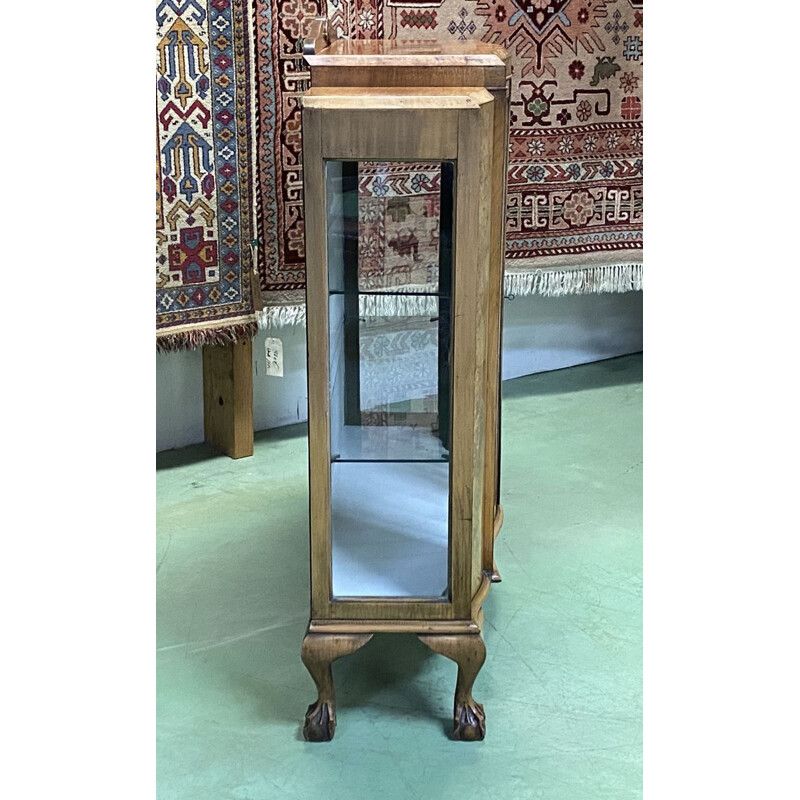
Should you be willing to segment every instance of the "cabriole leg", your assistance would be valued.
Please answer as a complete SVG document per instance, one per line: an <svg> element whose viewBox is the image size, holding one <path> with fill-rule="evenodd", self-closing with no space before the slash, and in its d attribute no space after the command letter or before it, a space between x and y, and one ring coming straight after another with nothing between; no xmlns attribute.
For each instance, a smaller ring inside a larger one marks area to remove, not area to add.
<svg viewBox="0 0 800 800"><path fill-rule="evenodd" d="M308 707L303 728L303 735L306 741L330 741L334 736L336 724L335 695L331 667L332 661L355 652L372 638L372 634L361 634L343 635L306 633L301 648L301 658L318 688L318 699Z"/></svg>
<svg viewBox="0 0 800 800"><path fill-rule="evenodd" d="M458 673L454 704L454 723L453 738L468 741L482 740L485 735L485 716L483 706L475 701L472 695L473 684L485 660L486 654L485 646L481 634L463 634L459 635L421 635L417 637L432 650L456 662L458 666Z"/></svg>

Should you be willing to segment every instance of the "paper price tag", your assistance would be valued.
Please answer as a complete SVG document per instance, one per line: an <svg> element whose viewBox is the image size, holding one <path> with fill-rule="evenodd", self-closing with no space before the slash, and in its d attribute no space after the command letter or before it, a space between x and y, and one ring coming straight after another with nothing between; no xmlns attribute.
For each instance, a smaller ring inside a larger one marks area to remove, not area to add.
<svg viewBox="0 0 800 800"><path fill-rule="evenodd" d="M265 342L266 362L266 374L279 377L283 377L283 352L282 341L277 338L267 338Z"/></svg>

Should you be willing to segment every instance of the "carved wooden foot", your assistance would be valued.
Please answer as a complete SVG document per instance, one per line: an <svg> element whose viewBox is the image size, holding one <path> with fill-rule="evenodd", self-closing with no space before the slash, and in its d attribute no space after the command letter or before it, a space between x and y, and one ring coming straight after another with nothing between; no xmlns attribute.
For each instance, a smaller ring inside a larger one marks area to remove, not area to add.
<svg viewBox="0 0 800 800"><path fill-rule="evenodd" d="M484 643L480 634L455 634L453 635L419 635L419 639L434 651L449 658L458 664L458 674L454 702L454 717L453 738L468 741L482 740L485 735L485 716L483 706L472 698L472 686L485 660L486 652Z"/></svg>
<svg viewBox="0 0 800 800"><path fill-rule="evenodd" d="M318 699L308 707L303 728L303 735L306 741L330 741L334 736L336 724L335 695L331 666L333 661L341 657L355 652L372 638L372 634L357 634L347 635L306 633L301 648L301 658L318 688Z"/></svg>

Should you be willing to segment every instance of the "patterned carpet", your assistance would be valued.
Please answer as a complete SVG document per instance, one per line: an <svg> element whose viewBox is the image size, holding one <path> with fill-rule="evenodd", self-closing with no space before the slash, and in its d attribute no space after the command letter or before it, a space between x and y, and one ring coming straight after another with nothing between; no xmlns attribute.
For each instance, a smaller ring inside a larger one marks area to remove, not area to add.
<svg viewBox="0 0 800 800"><path fill-rule="evenodd" d="M250 174L252 131L252 105L249 92L250 0L161 0L156 9L157 43L156 125L157 129L156 238L156 301L157 347L163 351L209 344L221 344L252 336L257 329L251 289L253 181Z"/></svg>
<svg viewBox="0 0 800 800"><path fill-rule="evenodd" d="M506 292L560 294L641 289L642 235L642 42L643 0L326 0L255 0L258 32L257 51L260 180L263 203L259 233L259 277L267 304L260 321L275 324L302 318L302 309L286 314L281 308L301 301L305 278L300 115L297 98L309 85L309 74L302 58L302 37L310 18L325 13L339 36L350 38L440 39L459 40L474 38L505 46L513 63L506 233Z"/></svg>
<svg viewBox="0 0 800 800"><path fill-rule="evenodd" d="M642 282L642 0L209 0L157 0L157 138L156 275L157 345L164 350L232 341L255 334L256 324L271 325L304 320L305 257L299 95L309 87L309 74L302 57L302 38L312 18L325 13L338 35L350 38L481 40L505 46L512 62L511 124L506 217L506 293L551 295L639 289ZM425 266L434 262L437 188L389 166L380 174L361 176L360 272L372 280L425 284ZM251 291L254 272L252 241L257 238L258 289Z"/></svg>

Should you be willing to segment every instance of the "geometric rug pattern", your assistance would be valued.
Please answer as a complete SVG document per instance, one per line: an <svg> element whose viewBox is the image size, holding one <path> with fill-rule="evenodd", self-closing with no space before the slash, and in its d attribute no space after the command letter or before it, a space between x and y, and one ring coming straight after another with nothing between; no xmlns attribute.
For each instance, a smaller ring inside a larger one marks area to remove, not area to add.
<svg viewBox="0 0 800 800"><path fill-rule="evenodd" d="M249 75L252 64L250 3L245 0L159 0L156 7L157 40L156 61L156 291L157 348L164 350L226 343L253 336L257 329L252 296L254 180L251 171L250 143L255 140Z"/></svg>
<svg viewBox="0 0 800 800"><path fill-rule="evenodd" d="M265 295L305 288L305 269L300 112L297 98L309 87L309 71L302 58L302 39L311 18L323 14L340 37L355 39L454 40L478 39L505 47L512 65L510 132L506 206L506 281L516 276L518 289L567 286L571 272L579 276L570 284L574 291L621 291L640 287L643 238L643 2L636 0L256 0L257 113L259 120L258 157L262 204L259 220L259 278ZM596 284L579 273L617 276ZM539 272L557 277L557 282L539 282Z"/></svg>

